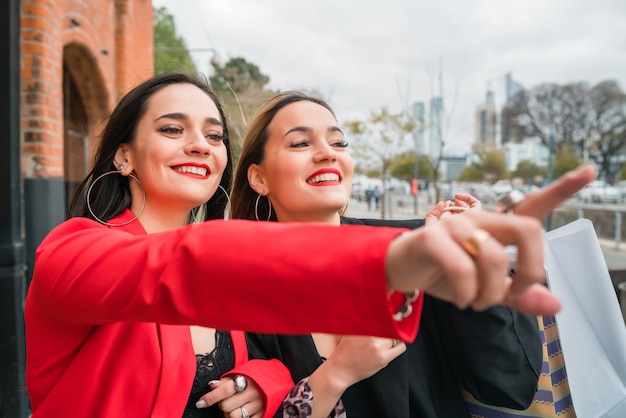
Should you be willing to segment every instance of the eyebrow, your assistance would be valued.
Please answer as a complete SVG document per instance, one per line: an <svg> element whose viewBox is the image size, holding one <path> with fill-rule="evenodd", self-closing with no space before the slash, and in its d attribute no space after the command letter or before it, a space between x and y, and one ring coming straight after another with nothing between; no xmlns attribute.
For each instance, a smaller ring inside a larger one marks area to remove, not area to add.
<svg viewBox="0 0 626 418"><path fill-rule="evenodd" d="M309 127L301 126L297 126L290 129L285 133L284 137L293 132L302 132L309 133L313 132L313 129ZM344 134L342 130L338 127L336 126L332 126L327 129L328 132L338 132L342 134L343 135Z"/></svg>
<svg viewBox="0 0 626 418"><path fill-rule="evenodd" d="M155 122L161 119L166 118L178 120L189 120L189 116L186 114L178 112L174 113L170 113L166 114L160 116L155 119ZM213 125L223 126L222 122L220 120L213 117L208 117L204 119L206 123Z"/></svg>

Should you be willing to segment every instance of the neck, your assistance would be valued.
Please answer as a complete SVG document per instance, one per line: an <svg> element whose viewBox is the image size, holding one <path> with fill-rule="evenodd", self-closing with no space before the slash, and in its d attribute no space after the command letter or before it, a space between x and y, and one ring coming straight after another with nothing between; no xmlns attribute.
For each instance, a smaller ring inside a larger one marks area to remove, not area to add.
<svg viewBox="0 0 626 418"><path fill-rule="evenodd" d="M300 213L295 213L283 214L277 213L277 218L279 222L313 222L324 223L339 226L340 224L340 215L336 210L331 212L322 212Z"/></svg>
<svg viewBox="0 0 626 418"><path fill-rule="evenodd" d="M154 209L156 208L146 206L138 217L138 218L147 233L153 233L166 231L186 226L190 211L186 210L175 211L170 208L166 209ZM134 214L138 212L139 208L135 211L131 206L131 210Z"/></svg>

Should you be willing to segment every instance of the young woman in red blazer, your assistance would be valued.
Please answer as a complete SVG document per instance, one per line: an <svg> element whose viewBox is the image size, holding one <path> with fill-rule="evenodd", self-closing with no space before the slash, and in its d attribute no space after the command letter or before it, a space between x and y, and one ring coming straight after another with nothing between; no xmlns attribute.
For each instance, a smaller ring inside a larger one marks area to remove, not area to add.
<svg viewBox="0 0 626 418"><path fill-rule="evenodd" d="M420 331L415 342L406 344L384 338L319 334L291 336L248 333L248 341L254 356L279 359L287 365L295 381L299 381L286 399L282 417L415 417L470 416L459 389L464 389L486 402L518 409L526 407L533 399L542 362L541 343L535 318L504 306L460 310L453 305L426 295L422 311ZM324 223L344 227L351 224L409 228L422 227L424 220L389 221L352 219L339 216L347 205L354 168L344 136L330 107L323 101L300 92L286 92L277 95L260 108L249 126L236 172L232 195L233 217L261 221ZM439 202L426 218L426 225L442 224L477 215L474 211L448 220L450 204ZM539 210L550 210L541 202L544 194L569 188L567 179L550 190L527 199ZM459 195L455 204L467 208L480 207L480 202L468 195ZM461 262L452 256L445 244L436 248L449 265ZM585 181L594 171L586 168L572 177ZM471 223L460 222L455 228L472 228ZM501 281L507 283L506 274L502 274Z"/></svg>
<svg viewBox="0 0 626 418"><path fill-rule="evenodd" d="M400 303L388 301L387 287L414 288L420 284L415 275L387 273L386 268L416 263L408 257L389 264L387 257L402 246L394 242L399 231L372 231L362 228L330 235L310 226L268 227L251 222L223 221L231 179L232 163L226 119L215 96L204 83L181 74L165 74L147 80L122 98L106 124L89 174L80 187L70 209L72 218L52 230L37 249L35 268L25 307L27 350L27 384L34 417L75 417L222 416L219 410L204 407L218 401L228 417L272 415L293 383L285 368L276 361L248 361L242 332L216 330L245 329L270 332L309 332L315 330L368 333L409 340L414 338L418 314L397 322L391 316ZM327 257L313 258L295 250L311 245L328 249ZM336 261L349 258L354 273L346 274L343 264ZM326 285L312 284L311 277L323 275ZM302 307L316 314L315 319L297 312ZM208 402L199 399L210 387L214 387ZM320 300L332 302L336 309L320 305ZM355 245L341 245L341 240L354 241ZM237 374L249 377L232 381Z"/></svg>

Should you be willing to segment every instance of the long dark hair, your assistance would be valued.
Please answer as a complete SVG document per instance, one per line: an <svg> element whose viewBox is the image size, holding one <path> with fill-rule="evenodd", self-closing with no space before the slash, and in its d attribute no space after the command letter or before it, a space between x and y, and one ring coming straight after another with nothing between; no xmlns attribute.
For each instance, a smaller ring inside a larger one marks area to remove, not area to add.
<svg viewBox="0 0 626 418"><path fill-rule="evenodd" d="M334 116L334 112L324 100L302 91L287 91L277 94L264 103L257 111L253 119L248 126L236 169L233 190L231 196L231 218L255 220L257 212L260 220L268 219L276 221L276 213L269 214L270 203L267 197L261 197L255 213L256 200L259 195L253 190L248 181L247 174L248 168L253 164L260 164L264 158L264 148L269 136L268 128L276 115L281 109L290 104L302 101L310 101L327 109Z"/></svg>
<svg viewBox="0 0 626 418"><path fill-rule="evenodd" d="M233 169L233 162L226 118L219 100L206 83L199 78L183 73L165 73L154 76L135 87L121 99L109 117L100 139L100 143L93 159L93 168L79 186L73 196L67 217L85 217L94 219L86 204L86 191L93 181L103 174L117 169L114 165L114 157L120 144L129 142L135 137L137 125L147 110L147 102L153 94L165 87L175 84L192 84L207 94L216 105L223 123L224 142L227 152L227 164L219 184L230 194ZM98 218L107 222L131 206L131 197L129 181L134 181L124 176L112 174L102 177L94 186L90 195L90 206ZM196 209L203 208L204 220L223 218L228 199L226 194L219 190L208 201Z"/></svg>

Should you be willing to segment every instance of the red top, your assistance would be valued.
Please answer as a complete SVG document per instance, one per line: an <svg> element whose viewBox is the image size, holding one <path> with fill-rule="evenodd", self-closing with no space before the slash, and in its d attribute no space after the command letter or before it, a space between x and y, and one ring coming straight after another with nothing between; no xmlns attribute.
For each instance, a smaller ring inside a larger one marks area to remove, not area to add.
<svg viewBox="0 0 626 418"><path fill-rule="evenodd" d="M388 300L384 263L387 246L402 230L395 228L352 226L335 227L322 224L265 223L239 220L211 221L161 233L147 234L138 221L119 227L109 227L85 218L73 218L56 227L43 241L37 251L33 277L26 300L25 311L27 354L26 379L34 417L164 417L181 416L195 375L196 364L188 325L192 324L221 329L244 329L257 332L291 334L321 332L340 334L368 334L411 341L415 338L420 309L402 321L393 321L392 316L400 303ZM276 401L267 391L270 381L281 382L281 369L273 365L256 366L254 362L240 367L269 369L267 383L254 379L266 392L269 404ZM119 224L133 215L126 211L110 222Z"/></svg>

